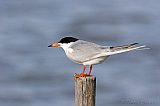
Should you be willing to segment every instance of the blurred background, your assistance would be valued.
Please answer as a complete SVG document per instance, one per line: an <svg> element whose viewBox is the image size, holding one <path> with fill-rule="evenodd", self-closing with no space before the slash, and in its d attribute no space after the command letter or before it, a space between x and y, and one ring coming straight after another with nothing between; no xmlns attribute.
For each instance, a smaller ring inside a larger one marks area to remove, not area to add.
<svg viewBox="0 0 160 106"><path fill-rule="evenodd" d="M97 93L96 102L97 106L127 106L131 105L134 106L146 106L144 105L158 106L160 103L160 54L160 1L158 0L88 0L0 0L0 106L74 106L74 86L73 73L81 73L82 66L71 62L65 55L61 48L48 48L47 46L52 43L59 41L63 36L71 36L103 45L120 45L138 42L143 45L146 45L152 49L149 50L137 51L116 55L111 57L102 64L94 66L92 74L97 76Z"/></svg>

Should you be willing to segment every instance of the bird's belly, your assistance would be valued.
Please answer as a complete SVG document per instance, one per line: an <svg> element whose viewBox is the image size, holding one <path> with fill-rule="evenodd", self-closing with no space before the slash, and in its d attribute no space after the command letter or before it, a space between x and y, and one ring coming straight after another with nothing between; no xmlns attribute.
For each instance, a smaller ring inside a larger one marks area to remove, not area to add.
<svg viewBox="0 0 160 106"><path fill-rule="evenodd" d="M108 57L106 56L102 56L104 57L100 57L93 59L92 59L88 61L83 62L83 65L93 65L102 63L104 61L106 61L104 60Z"/></svg>
<svg viewBox="0 0 160 106"><path fill-rule="evenodd" d="M68 58L74 62L79 64L88 65L92 65L101 63L109 56L103 56L95 58L89 58L91 59L88 58L87 60L86 56L85 56L81 54L78 55L76 52L75 54L73 50L71 53L68 49L68 51L65 51Z"/></svg>

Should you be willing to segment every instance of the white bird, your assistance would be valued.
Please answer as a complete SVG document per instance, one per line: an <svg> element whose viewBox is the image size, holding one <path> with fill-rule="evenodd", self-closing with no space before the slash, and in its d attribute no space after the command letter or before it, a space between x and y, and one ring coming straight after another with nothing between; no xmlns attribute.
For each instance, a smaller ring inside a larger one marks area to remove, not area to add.
<svg viewBox="0 0 160 106"><path fill-rule="evenodd" d="M82 40L76 39L78 38L70 37L63 37L58 43L54 43L48 46L49 47L62 47L66 54L69 59L76 63L81 64L84 66L84 67L81 74L75 74L75 77L81 77L90 76L92 69L92 65L98 64L103 62L106 58L112 55L117 54L134 50L139 49L146 49L145 47L147 46L143 45L139 45L141 46L136 45L139 43L133 43L128 45L116 46L103 46L90 42ZM89 65L90 67L89 73L85 74L86 66Z"/></svg>

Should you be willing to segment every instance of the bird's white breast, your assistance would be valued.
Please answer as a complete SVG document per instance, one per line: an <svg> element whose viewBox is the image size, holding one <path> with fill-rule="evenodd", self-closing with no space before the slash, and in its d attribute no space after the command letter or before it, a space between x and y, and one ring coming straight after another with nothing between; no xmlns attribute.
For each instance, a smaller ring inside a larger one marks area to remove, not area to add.
<svg viewBox="0 0 160 106"><path fill-rule="evenodd" d="M72 48L68 48L67 51L68 53L72 53L74 50Z"/></svg>

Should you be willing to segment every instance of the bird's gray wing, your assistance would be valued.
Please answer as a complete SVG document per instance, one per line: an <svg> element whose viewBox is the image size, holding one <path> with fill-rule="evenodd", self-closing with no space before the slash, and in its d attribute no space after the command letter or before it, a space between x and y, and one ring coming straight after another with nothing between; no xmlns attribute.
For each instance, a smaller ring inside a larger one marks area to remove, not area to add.
<svg viewBox="0 0 160 106"><path fill-rule="evenodd" d="M105 52L101 52L103 53L99 55L104 56L102 55L107 56L108 56L121 53L128 52L133 50L137 50L150 49L145 47L147 46L143 45L138 45L138 43L133 43L131 44L119 46L112 46L108 47L110 46L106 47Z"/></svg>
<svg viewBox="0 0 160 106"><path fill-rule="evenodd" d="M79 62L84 62L90 60L94 57L102 52L103 48L103 47L97 44L85 41L80 40L76 42L75 41L74 45L71 45L71 47L73 50L72 54L71 52L71 57L69 57L76 61Z"/></svg>
<svg viewBox="0 0 160 106"><path fill-rule="evenodd" d="M105 53L108 55L112 55L121 53L126 52L133 51L131 50L136 50L149 49L148 47L147 49L145 45L138 45L138 43L133 43L131 44L119 46L110 47L110 50L107 52Z"/></svg>

